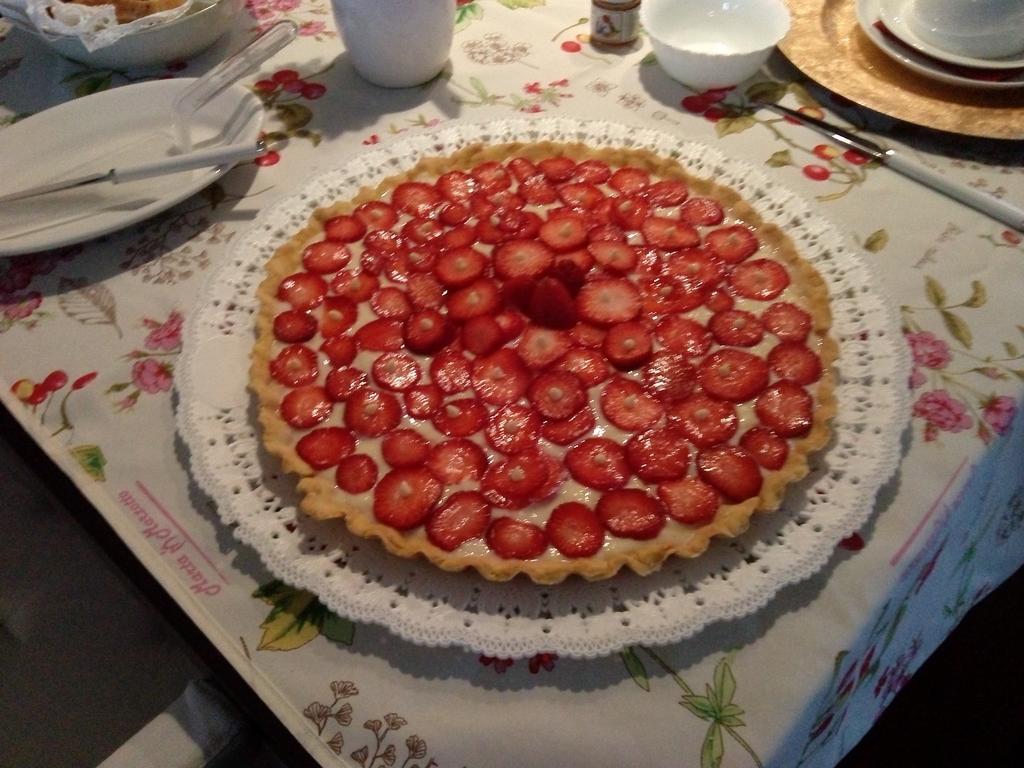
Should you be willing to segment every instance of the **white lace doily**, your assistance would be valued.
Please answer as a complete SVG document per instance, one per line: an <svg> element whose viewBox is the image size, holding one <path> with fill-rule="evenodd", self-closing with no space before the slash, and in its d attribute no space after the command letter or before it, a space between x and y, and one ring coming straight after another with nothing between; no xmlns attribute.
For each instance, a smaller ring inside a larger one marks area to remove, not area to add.
<svg viewBox="0 0 1024 768"><path fill-rule="evenodd" d="M657 131L604 123L546 119L461 125L366 152L305 185L301 191L265 211L206 286L187 322L184 351L176 372L179 430L190 449L194 478L216 502L220 516L239 540L253 547L273 574L294 585L311 590L332 610L355 621L380 623L407 640L431 646L461 646L496 657L522 657L545 651L573 657L595 657L635 643L664 644L688 637L713 621L744 616L760 608L784 586L811 576L827 562L837 542L863 525L871 513L879 487L892 475L900 460L900 435L909 415L909 358L895 314L861 258L846 248L834 227L811 213L804 202L744 163L728 159L713 149ZM254 399L247 393L248 355L254 339L255 294L266 263L280 243L302 227L316 206L347 198L429 155L448 155L471 143L539 140L582 141L590 145L647 148L678 161L693 174L733 187L767 219L778 223L825 278L831 292L835 335L841 345L834 438L804 481L791 488L779 512L756 516L749 531L738 539L717 541L696 560L671 559L656 573L642 578L631 573L591 584L575 577L555 586L539 586L521 579L502 584L486 582L473 571L449 574L424 561L391 557L377 542L354 538L340 521L297 521L294 482L260 446Z"/></svg>

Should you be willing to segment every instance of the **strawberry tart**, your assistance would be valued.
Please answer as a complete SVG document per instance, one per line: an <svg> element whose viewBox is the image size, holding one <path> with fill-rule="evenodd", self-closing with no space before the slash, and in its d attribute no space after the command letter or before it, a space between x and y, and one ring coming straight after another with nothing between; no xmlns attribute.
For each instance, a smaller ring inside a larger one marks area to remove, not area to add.
<svg viewBox="0 0 1024 768"><path fill-rule="evenodd" d="M677 163L646 150L598 149L579 144L540 143L470 146L447 157L428 158L350 199L322 208L271 257L258 296L260 306L250 380L257 397L264 444L298 480L302 511L316 519L341 518L355 535L378 539L395 556L423 556L445 570L472 569L497 582L523 573L537 583L556 583L575 573L591 580L611 577L624 567L646 575L671 556L698 557L714 536L734 536L746 530L753 513L777 509L788 485L808 474L808 457L825 446L834 412L835 356L826 284L779 227L763 220L735 191L686 173Z"/></svg>

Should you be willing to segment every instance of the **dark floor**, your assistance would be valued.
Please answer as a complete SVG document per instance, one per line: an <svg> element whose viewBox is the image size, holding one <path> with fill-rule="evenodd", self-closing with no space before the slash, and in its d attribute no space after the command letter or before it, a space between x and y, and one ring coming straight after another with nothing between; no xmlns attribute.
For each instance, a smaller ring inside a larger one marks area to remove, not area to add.
<svg viewBox="0 0 1024 768"><path fill-rule="evenodd" d="M141 570L133 571L127 551L87 517L73 517L64 508L75 504L73 487L59 475L49 475L44 488L31 468L46 467L34 445L19 441L18 429L0 407L0 530L0 575L0 722L20 722L17 739L0 727L0 768L92 767L175 698L191 677L217 677L230 690L239 683L195 633L182 638L174 628L187 625ZM1024 765L1024 668L1021 651L1024 646L1024 568L970 612L964 621L912 679L874 728L837 768L942 768L946 766L1000 768ZM278 760L257 734L275 731L266 711L236 691L235 703L259 724L234 765L279 766ZM123 660L125 644L133 647L130 668L114 688L104 694L102 661ZM104 614L78 610L75 603L92 588L116 596ZM288 767L310 764L293 741L274 749ZM51 567L55 562L91 577L71 584ZM46 710L45 701L61 700L58 718L25 716ZM19 635L40 638L32 649L19 646ZM44 557L27 557L20 543L48 554ZM45 591L52 599L30 606L26 601ZM117 625L120 636L113 641L102 628Z"/></svg>

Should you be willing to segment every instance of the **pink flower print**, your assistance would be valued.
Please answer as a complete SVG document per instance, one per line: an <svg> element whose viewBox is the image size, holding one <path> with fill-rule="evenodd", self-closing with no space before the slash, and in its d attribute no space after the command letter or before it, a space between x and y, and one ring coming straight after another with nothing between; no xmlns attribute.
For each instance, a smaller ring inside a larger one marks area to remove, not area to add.
<svg viewBox="0 0 1024 768"><path fill-rule="evenodd" d="M938 430L953 432L958 432L971 427L972 421L963 403L955 399L945 390L932 390L922 394L915 403L913 407L913 415L926 419L929 425Z"/></svg>
<svg viewBox="0 0 1024 768"><path fill-rule="evenodd" d="M983 418L997 434L1004 435L1010 428L1017 409L1016 403L1012 398L1005 396L993 396L983 403Z"/></svg>
<svg viewBox="0 0 1024 768"><path fill-rule="evenodd" d="M912 354L915 364L934 369L944 368L951 361L951 354L947 343L938 338L928 331L905 333L907 340L911 347Z"/></svg>
<svg viewBox="0 0 1024 768"><path fill-rule="evenodd" d="M923 385L927 380L926 375L922 372L920 368L915 366L909 378L909 386L911 389L915 389Z"/></svg>
<svg viewBox="0 0 1024 768"><path fill-rule="evenodd" d="M132 381L140 390L152 394L170 390L172 383L171 369L169 365L153 358L145 358L136 362L132 369Z"/></svg>
<svg viewBox="0 0 1024 768"><path fill-rule="evenodd" d="M274 10L285 13L286 12L294 10L300 6L300 0L273 0L271 6Z"/></svg>
<svg viewBox="0 0 1024 768"><path fill-rule="evenodd" d="M566 78L562 78L562 79L550 82L549 85L553 87L568 87L570 81Z"/></svg>
<svg viewBox="0 0 1024 768"><path fill-rule="evenodd" d="M376 144L380 142L380 136L377 134L371 134L370 136L362 141L362 144L367 145L372 145Z"/></svg>
<svg viewBox="0 0 1024 768"><path fill-rule="evenodd" d="M304 36L315 36L320 34L326 29L326 23L319 21L308 21L301 24L299 30L299 35Z"/></svg>
<svg viewBox="0 0 1024 768"><path fill-rule="evenodd" d="M169 351L179 348L181 344L181 334L183 319L182 314L174 310L162 325L156 325L146 338L144 344L147 349Z"/></svg>
<svg viewBox="0 0 1024 768"><path fill-rule="evenodd" d="M485 666L489 666L493 665L495 672L499 674L504 674L508 668L514 664L514 659L482 655L478 658L479 662Z"/></svg>
<svg viewBox="0 0 1024 768"><path fill-rule="evenodd" d="M276 17L276 12L271 8L265 6L261 7L256 7L250 8L250 14L254 20L261 22L266 22Z"/></svg>
<svg viewBox="0 0 1024 768"><path fill-rule="evenodd" d="M543 108L538 104L530 104L532 105L525 106L520 109L521 112L534 114L544 112Z"/></svg>
<svg viewBox="0 0 1024 768"><path fill-rule="evenodd" d="M12 296L8 298L2 306L4 315L8 318L13 321L24 319L30 316L41 304L42 298L40 292L35 291L24 294Z"/></svg>
<svg viewBox="0 0 1024 768"><path fill-rule="evenodd" d="M531 82L527 83L523 86L524 92L530 94L537 94L541 93L542 88L540 82Z"/></svg>

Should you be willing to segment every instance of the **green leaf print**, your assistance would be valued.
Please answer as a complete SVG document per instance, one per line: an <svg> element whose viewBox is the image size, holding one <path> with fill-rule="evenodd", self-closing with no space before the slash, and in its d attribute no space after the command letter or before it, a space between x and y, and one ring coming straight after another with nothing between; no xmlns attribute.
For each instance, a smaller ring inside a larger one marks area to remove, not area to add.
<svg viewBox="0 0 1024 768"><path fill-rule="evenodd" d="M109 89L112 81L112 73L107 72L87 77L80 82L74 89L75 97L81 97Z"/></svg>
<svg viewBox="0 0 1024 768"><path fill-rule="evenodd" d="M512 9L531 8L545 5L546 0L497 0L500 4L508 8Z"/></svg>
<svg viewBox="0 0 1024 768"><path fill-rule="evenodd" d="M730 666L726 660L722 659L716 667L713 675L714 689L719 708L723 708L731 704L736 688L736 682Z"/></svg>
<svg viewBox="0 0 1024 768"><path fill-rule="evenodd" d="M965 347L970 350L973 340L972 333L964 320L957 315L947 310L943 310L940 314L947 329L953 337Z"/></svg>
<svg viewBox="0 0 1024 768"><path fill-rule="evenodd" d="M721 726L717 722L713 722L709 727L702 746L701 753L701 768L719 768L724 754L724 743Z"/></svg>
<svg viewBox="0 0 1024 768"><path fill-rule="evenodd" d="M722 137L742 132L756 125L757 121L751 115L744 115L737 117L725 117L719 120L715 125L717 136Z"/></svg>
<svg viewBox="0 0 1024 768"><path fill-rule="evenodd" d="M273 580L254 591L252 596L274 606L260 626L263 631L257 650L290 651L303 646L321 634L330 639L348 645L352 644L355 628L353 623L330 612L312 593L292 587L278 580Z"/></svg>
<svg viewBox="0 0 1024 768"><path fill-rule="evenodd" d="M283 104L277 105L275 109L277 116L285 125L290 130L295 131L302 128L308 124L312 118L312 114L311 110L303 105L292 103Z"/></svg>
<svg viewBox="0 0 1024 768"><path fill-rule="evenodd" d="M765 163L770 167L785 167L793 164L790 150L787 149L783 150L778 150L771 155Z"/></svg>
<svg viewBox="0 0 1024 768"><path fill-rule="evenodd" d="M456 7L455 24L455 30L458 31L462 29L473 21L481 19L484 14L483 10L478 2L473 2Z"/></svg>
<svg viewBox="0 0 1024 768"><path fill-rule="evenodd" d="M352 621L342 618L330 611L325 618L323 625L323 632L324 636L331 640L347 645L352 645L354 639L355 625Z"/></svg>
<svg viewBox="0 0 1024 768"><path fill-rule="evenodd" d="M682 697L680 704L692 713L704 720L715 720L717 717L717 711L713 703L709 697L696 695L688 695Z"/></svg>
<svg viewBox="0 0 1024 768"><path fill-rule="evenodd" d="M810 107L821 107L803 85L799 83L789 83L788 88L789 92L793 94L801 106Z"/></svg>
<svg viewBox="0 0 1024 768"><path fill-rule="evenodd" d="M650 681L643 663L637 655L632 647L628 647L620 654L628 671L635 683L645 691L650 691Z"/></svg>
<svg viewBox="0 0 1024 768"><path fill-rule="evenodd" d="M925 283L925 288L926 296L933 306L940 307L944 306L946 302L946 294L941 284L934 278L930 276L926 276Z"/></svg>
<svg viewBox="0 0 1024 768"><path fill-rule="evenodd" d="M975 280L971 282L972 294L963 306L971 308L978 308L984 305L987 300L987 292L984 285L979 281Z"/></svg>
<svg viewBox="0 0 1024 768"><path fill-rule="evenodd" d="M747 98L753 101L758 101L774 103L782 99L788 89L784 84L771 81L763 81L751 85L746 91Z"/></svg>
<svg viewBox="0 0 1024 768"><path fill-rule="evenodd" d="M876 253L884 249L888 243L889 237L886 230L881 229L874 232L865 240L864 247L868 252Z"/></svg>
<svg viewBox="0 0 1024 768"><path fill-rule="evenodd" d="M105 481L104 467L106 466L107 462L101 449L95 445L86 444L72 447L70 451L72 455L81 467L94 479L100 482Z"/></svg>

